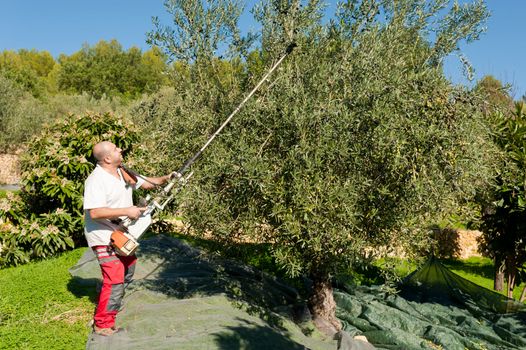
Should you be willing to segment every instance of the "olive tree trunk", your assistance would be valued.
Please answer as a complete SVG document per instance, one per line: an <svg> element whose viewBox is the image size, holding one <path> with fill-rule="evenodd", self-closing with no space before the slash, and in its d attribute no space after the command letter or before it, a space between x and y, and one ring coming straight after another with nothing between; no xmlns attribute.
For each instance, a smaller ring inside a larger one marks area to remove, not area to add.
<svg viewBox="0 0 526 350"><path fill-rule="evenodd" d="M341 330L341 323L336 316L336 304L334 298L332 285L329 279L317 276L313 276L313 290L309 300L309 308L311 312L315 326L325 334L331 336Z"/></svg>
<svg viewBox="0 0 526 350"><path fill-rule="evenodd" d="M513 291L515 286L516 280L517 271L515 259L509 257L506 261L507 281L507 295L509 298L513 298Z"/></svg>
<svg viewBox="0 0 526 350"><path fill-rule="evenodd" d="M504 263L501 259L496 257L495 260L495 265L494 286L494 290L499 292L503 290L504 282Z"/></svg>

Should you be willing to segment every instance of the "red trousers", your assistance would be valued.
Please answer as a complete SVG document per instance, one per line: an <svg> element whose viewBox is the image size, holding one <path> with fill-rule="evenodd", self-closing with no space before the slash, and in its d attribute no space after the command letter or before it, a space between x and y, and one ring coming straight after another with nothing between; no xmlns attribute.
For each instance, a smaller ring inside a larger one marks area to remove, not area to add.
<svg viewBox="0 0 526 350"><path fill-rule="evenodd" d="M116 316L119 310L124 296L125 288L132 280L137 259L135 255L131 256L121 256L117 255L111 246L94 246L92 248L98 260L102 274L102 287L100 291L94 317L94 324L100 328L109 328L114 327Z"/></svg>

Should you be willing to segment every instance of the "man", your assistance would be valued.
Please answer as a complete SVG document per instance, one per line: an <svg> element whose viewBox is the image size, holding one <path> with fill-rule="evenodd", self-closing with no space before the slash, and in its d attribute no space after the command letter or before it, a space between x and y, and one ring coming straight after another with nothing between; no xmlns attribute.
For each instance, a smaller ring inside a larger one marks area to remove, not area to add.
<svg viewBox="0 0 526 350"><path fill-rule="evenodd" d="M131 178L121 167L122 161L122 150L112 143L104 140L93 147L93 154L97 162L96 167L85 182L84 199L85 227L85 234L88 244L93 250L98 260L102 274L102 284L94 317L94 332L100 335L109 336L121 330L115 327L115 319L123 298L125 286L131 282L134 272L136 260L135 255L127 256L118 256L110 243L111 234L114 230L119 229L118 220L127 217L131 219L137 219L146 208L140 208L133 205L132 194L133 190L138 188L151 189L168 181L171 175L152 178L145 178L137 177L136 181L124 181Z"/></svg>

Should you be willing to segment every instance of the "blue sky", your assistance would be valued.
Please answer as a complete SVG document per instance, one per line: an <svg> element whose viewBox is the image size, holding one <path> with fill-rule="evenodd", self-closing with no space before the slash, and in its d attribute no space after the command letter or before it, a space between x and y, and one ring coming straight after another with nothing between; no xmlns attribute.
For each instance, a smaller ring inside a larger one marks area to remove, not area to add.
<svg viewBox="0 0 526 350"><path fill-rule="evenodd" d="M99 40L117 39L126 49L132 46L148 49L145 39L145 33L153 29L151 16L160 16L164 21L168 18L163 6L163 0L91 0L87 1L71 0L0 0L0 50L17 50L23 48L49 51L55 57L62 53L69 55L79 50L84 42L94 46ZM479 79L488 73L502 81L514 85L510 93L517 99L526 93L526 0L487 0L486 2L492 15L487 24L488 31L475 43L460 46L463 52L475 69L475 78ZM463 77L458 58L452 57L445 62L445 73L454 83L470 85L468 81ZM240 23L244 31L256 26L247 10ZM249 10L257 0L247 0L247 7ZM331 10L337 1L326 1L332 3Z"/></svg>

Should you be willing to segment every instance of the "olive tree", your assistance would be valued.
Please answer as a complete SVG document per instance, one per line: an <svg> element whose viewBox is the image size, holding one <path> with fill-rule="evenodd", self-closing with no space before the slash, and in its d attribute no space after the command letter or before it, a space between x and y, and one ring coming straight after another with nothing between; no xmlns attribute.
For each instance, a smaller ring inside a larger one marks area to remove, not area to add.
<svg viewBox="0 0 526 350"><path fill-rule="evenodd" d="M330 23L323 23L323 3L319 1L274 0L261 2L252 12L262 24L257 62L270 67L291 41L298 45L267 85L245 107L198 164L184 207L185 213L193 228L229 243L249 240L269 243L275 259L289 276L307 275L314 282L308 304L316 322L328 331L341 327L336 317L331 281L335 275L369 262L383 254L403 251L407 254L424 251L429 244L427 227L468 201L491 174L492 144L476 101L468 91L453 87L442 72L441 59L458 48L460 40L476 40L487 13L482 2L450 6L448 1L379 1L371 0L342 2ZM176 169L189 147L196 149L224 117L225 106L234 105L234 100L227 101L218 109L214 101L195 96L188 100L172 94L163 101L172 101L171 113L165 115L173 137L163 142L163 148L179 150L178 155L165 161ZM238 77L240 89L259 78L260 64L251 72L248 59L246 71ZM164 41L167 50L177 41ZM186 107L200 100L196 110ZM195 81L188 75L188 87ZM222 96L233 100L235 94ZM154 111L147 118L158 116Z"/></svg>
<svg viewBox="0 0 526 350"><path fill-rule="evenodd" d="M506 157L506 148L513 144L515 139L520 141L520 137L512 137L514 128L508 126L508 119L514 119L512 115L515 109L514 103L506 87L498 80L491 76L485 76L478 82L475 88L483 102L482 110L490 122L492 132L495 142L503 152L497 159L502 162L496 168L500 170L495 174L493 185L486 188L481 188L476 200L481 210L481 228L484 232L482 239L481 250L494 260L494 290L503 291L506 264L504 256L493 240L498 236L491 233L500 219L494 220L499 216L495 216L497 206L493 203L498 203L506 191L500 192L508 186L500 187L505 183L512 183L519 173L519 169L510 157ZM502 211L507 205L500 207L501 214L507 211ZM506 240L502 241L505 246ZM520 123L520 114L518 119Z"/></svg>
<svg viewBox="0 0 526 350"><path fill-rule="evenodd" d="M507 296L513 298L514 287L524 281L526 276L525 264L526 260L526 208L525 187L526 155L525 151L526 129L526 103L516 101L514 114L498 112L494 115L495 128L494 133L495 141L505 154L498 172L494 178L493 185L485 204L482 219L482 233L481 247L484 253L494 259L496 268L495 289L502 290L502 281L496 277L506 275L507 285ZM520 296L520 301L524 301L526 297L526 286Z"/></svg>

